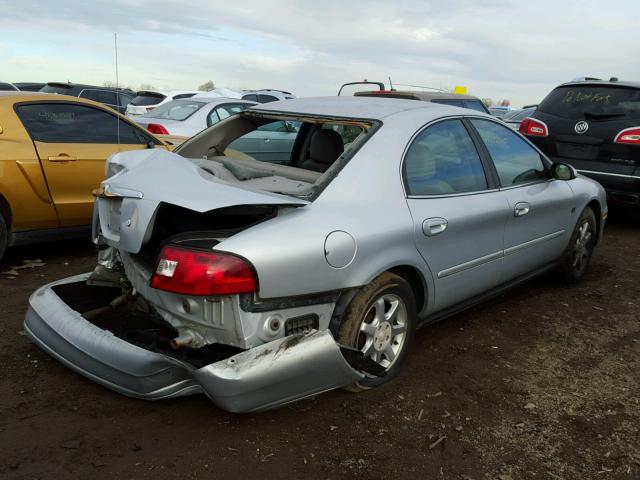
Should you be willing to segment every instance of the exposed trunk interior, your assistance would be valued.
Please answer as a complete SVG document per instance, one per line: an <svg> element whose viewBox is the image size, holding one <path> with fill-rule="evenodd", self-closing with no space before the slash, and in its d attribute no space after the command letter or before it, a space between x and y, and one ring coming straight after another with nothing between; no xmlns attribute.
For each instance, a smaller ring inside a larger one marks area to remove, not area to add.
<svg viewBox="0 0 640 480"><path fill-rule="evenodd" d="M118 288L87 285L84 281L54 286L53 290L64 302L90 322L100 328L109 331L119 338L144 349L169 356L185 362L196 368L201 368L207 365L226 359L244 350L226 345L214 344L197 349L185 347L175 350L169 344L179 333L144 303L135 298L122 299L122 290Z"/></svg>

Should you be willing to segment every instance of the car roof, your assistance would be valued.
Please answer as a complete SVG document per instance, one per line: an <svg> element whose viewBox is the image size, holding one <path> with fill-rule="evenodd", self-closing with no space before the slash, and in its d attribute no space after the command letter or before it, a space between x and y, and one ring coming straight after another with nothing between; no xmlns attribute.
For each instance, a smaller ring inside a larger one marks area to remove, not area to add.
<svg viewBox="0 0 640 480"><path fill-rule="evenodd" d="M334 96L330 97L321 97L299 98L261 104L250 108L246 112L254 111L259 113L294 114L309 116L355 118L366 120L381 120L392 115L409 110L426 109L450 110L456 114L468 110L441 104L404 99L362 96ZM483 115L480 111L476 113Z"/></svg>
<svg viewBox="0 0 640 480"><path fill-rule="evenodd" d="M186 94L193 93L195 94L200 93L196 90L156 90L150 89L152 90L141 90L134 92L137 95L146 95L144 94L159 95L157 94L168 96L172 96L180 94Z"/></svg>
<svg viewBox="0 0 640 480"><path fill-rule="evenodd" d="M205 96L192 97L176 99L166 103L175 102L179 102L183 103L188 102L198 102L207 104L216 103L239 103L252 105L256 105L256 102L234 98L227 97Z"/></svg>
<svg viewBox="0 0 640 480"><path fill-rule="evenodd" d="M469 95L444 92L415 91L405 90L390 90L378 91L372 90L374 91L368 91L356 92L353 96L375 96L397 98L403 98L426 101L430 101L436 99L456 99L481 100L477 97Z"/></svg>
<svg viewBox="0 0 640 480"><path fill-rule="evenodd" d="M99 86L93 85L72 83L68 82L48 82L44 85L54 87L60 87L72 89L90 89L111 91L115 91L117 90L128 93L133 92L130 88L120 88Z"/></svg>
<svg viewBox="0 0 640 480"><path fill-rule="evenodd" d="M630 88L640 88L640 82L632 81L621 81L599 80L588 80L584 81L573 81L564 83L555 88L570 86L620 86Z"/></svg>
<svg viewBox="0 0 640 480"><path fill-rule="evenodd" d="M104 104L87 99L74 96L54 93L21 91L0 91L0 102L17 103L24 101L43 101L60 102L81 103L99 107L104 110L105 108ZM108 111L112 110L107 108Z"/></svg>

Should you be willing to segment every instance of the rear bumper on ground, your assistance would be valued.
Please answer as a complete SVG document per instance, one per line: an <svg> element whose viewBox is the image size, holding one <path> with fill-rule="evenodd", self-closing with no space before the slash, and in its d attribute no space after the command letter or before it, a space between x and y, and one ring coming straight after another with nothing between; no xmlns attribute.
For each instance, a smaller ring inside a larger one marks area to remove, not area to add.
<svg viewBox="0 0 640 480"><path fill-rule="evenodd" d="M305 335L285 337L246 351L221 361L199 368L162 354L146 350L121 339L89 322L64 302L51 287L86 280L88 274L61 280L40 288L31 296L24 324L26 332L35 343L52 356L81 374L107 387L129 396L154 400L204 392L216 405L229 411L242 412L265 410L358 381L364 376L351 368L342 355L330 332L326 330Z"/></svg>

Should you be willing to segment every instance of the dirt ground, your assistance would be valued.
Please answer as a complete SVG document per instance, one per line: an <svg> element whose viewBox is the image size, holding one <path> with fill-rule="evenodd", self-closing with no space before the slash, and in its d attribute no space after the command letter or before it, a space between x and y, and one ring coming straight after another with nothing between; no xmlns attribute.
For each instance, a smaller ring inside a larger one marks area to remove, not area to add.
<svg viewBox="0 0 640 480"><path fill-rule="evenodd" d="M336 391L268 413L237 415L218 410L202 396L155 402L131 399L106 389L69 370L34 346L24 335L21 325L29 294L43 283L92 269L95 255L90 244L78 241L11 249L0 265L0 271L29 259L40 258L47 265L20 271L16 279L0 278L0 478L23 479L324 478L523 479L640 479L640 252L640 222L613 218L607 228L605 244L597 250L587 276L580 285L565 287L550 274L481 306L419 331L404 373L392 384L360 395Z"/></svg>

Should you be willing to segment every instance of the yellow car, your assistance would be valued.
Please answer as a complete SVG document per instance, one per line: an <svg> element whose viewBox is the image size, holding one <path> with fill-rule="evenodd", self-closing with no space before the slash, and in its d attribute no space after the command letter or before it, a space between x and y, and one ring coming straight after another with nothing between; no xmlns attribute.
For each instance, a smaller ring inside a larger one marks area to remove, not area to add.
<svg viewBox="0 0 640 480"><path fill-rule="evenodd" d="M8 246L82 235L88 232L91 221L93 201L92 192L104 178L106 158L113 152L148 148L169 148L166 144L125 117L98 103L69 96L40 93L16 92L0 92L0 259Z"/></svg>

